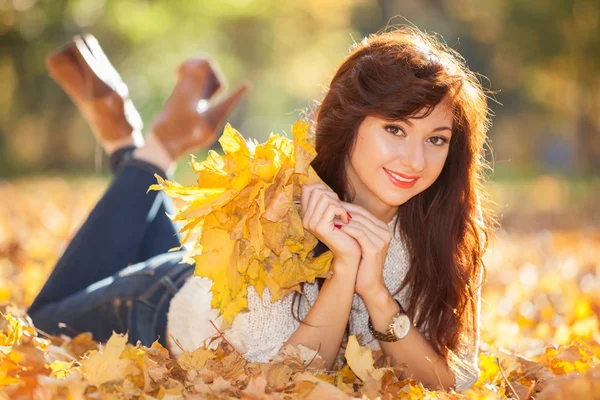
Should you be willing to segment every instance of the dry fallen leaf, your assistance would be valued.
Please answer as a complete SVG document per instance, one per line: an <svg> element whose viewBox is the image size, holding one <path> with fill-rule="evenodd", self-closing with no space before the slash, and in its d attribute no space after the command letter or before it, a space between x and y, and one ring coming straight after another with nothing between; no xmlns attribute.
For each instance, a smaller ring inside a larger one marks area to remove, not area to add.
<svg viewBox="0 0 600 400"><path fill-rule="evenodd" d="M126 358L121 358L121 354L124 352L127 342L127 335L121 335L113 334L103 350L94 350L90 352L87 358L82 361L82 370L84 378L94 385L100 385L104 383L117 380L121 380L126 373L131 364L131 360Z"/></svg>
<svg viewBox="0 0 600 400"><path fill-rule="evenodd" d="M386 370L392 370L389 368L374 368L374 361L371 348L367 346L364 347L360 346L355 336L353 335L349 337L345 353L345 357L349 367L364 383L372 376L377 381L381 379Z"/></svg>
<svg viewBox="0 0 600 400"><path fill-rule="evenodd" d="M265 397L304 398L362 398L364 393L372 395L380 383L380 399L410 398L479 399L531 398L568 400L598 398L600 354L600 268L600 233L596 231L543 231L499 233L487 254L488 275L483 290L479 363L481 377L470 390L458 394L428 390L412 379L402 379L402 368L386 371L380 380L360 380L346 363L336 371L324 371L318 356L306 367L314 353L305 353L299 348L289 348L270 363L250 363L229 355L234 351L224 342L216 342L210 351L212 357L201 370L184 368L156 343L149 347L127 345L119 357L131 360L127 375L96 387L82 375L81 366L89 354L105 345L94 341L90 334L82 333L74 338L46 336L36 330L24 310L39 290L68 242L103 192L109 182L104 178L68 179L46 176L14 179L0 183L0 310L4 315L0 320L0 399L181 399L240 399L252 376L266 380ZM265 202L265 214L272 219L280 217L278 204L289 195L278 182L271 184L282 188ZM281 254L284 243L272 232L275 222L262 218L262 240ZM233 232L233 240L247 235L244 222L239 222ZM214 213L214 221L221 222L229 214L223 209ZM387 366L374 351L375 367ZM287 375L287 366L293 370L288 387L283 388ZM266 175L271 167L264 162L259 173ZM294 185L293 200L297 201L300 185ZM300 227L298 219L291 219L293 229Z"/></svg>
<svg viewBox="0 0 600 400"><path fill-rule="evenodd" d="M209 350L201 348L199 348L194 351L190 353L191 352L184 351L178 360L182 368L186 370L196 369L199 370L203 368L206 364L208 360L214 358L214 353Z"/></svg>
<svg viewBox="0 0 600 400"><path fill-rule="evenodd" d="M190 244L187 261L194 259L196 265L195 274L210 279L212 283L212 307L220 310L225 324L231 323L236 314L247 309L247 287L253 286L261 298L265 287L269 289L273 302L299 289L302 282L313 282L317 278L330 276L331 251L312 259L310 255L318 240L303 228L298 208L294 203L299 201L301 185L321 181L309 164L316 155L309 134L309 123L298 119L292 128L293 140L274 134L263 144L245 140L239 132L227 124L219 141L224 149L224 156L211 150L203 163L192 160L191 166L198 175L197 186L185 186L157 177L158 183L148 190L162 190L171 197L182 200L184 204L172 220L183 223L181 242Z"/></svg>

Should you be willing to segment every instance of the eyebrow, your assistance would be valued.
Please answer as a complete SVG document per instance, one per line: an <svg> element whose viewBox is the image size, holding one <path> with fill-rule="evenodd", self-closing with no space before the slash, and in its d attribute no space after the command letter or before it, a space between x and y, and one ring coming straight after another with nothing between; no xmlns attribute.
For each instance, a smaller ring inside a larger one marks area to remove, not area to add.
<svg viewBox="0 0 600 400"><path fill-rule="evenodd" d="M452 134L452 129L449 127L440 127L433 129L432 133L433 132L441 131L445 130L449 130ZM411 127L415 126L414 125L413 123L408 120L404 120L400 120L405 123Z"/></svg>

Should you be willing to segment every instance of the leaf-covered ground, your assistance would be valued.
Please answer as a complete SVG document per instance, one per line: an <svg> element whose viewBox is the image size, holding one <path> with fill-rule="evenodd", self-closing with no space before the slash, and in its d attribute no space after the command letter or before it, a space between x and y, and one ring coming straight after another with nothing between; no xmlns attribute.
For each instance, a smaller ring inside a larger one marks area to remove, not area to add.
<svg viewBox="0 0 600 400"><path fill-rule="evenodd" d="M482 372L480 380L466 393L431 392L403 376L402 368L388 368L380 354L368 355L355 348L347 356L350 364L337 371L322 371L320 357L313 357L307 349L287 347L270 364L248 363L230 346L217 335L213 344L214 350L200 349L173 361L158 343L150 347L127 345L123 336L114 335L108 343L100 345L84 334L71 338L46 337L32 326L23 311L32 300L74 231L106 187L106 180L88 179L68 182L58 178L39 178L0 183L0 303L3 314L0 318L0 399L161 398L234 398L257 399L284 398L454 398L493 399L499 398L578 399L600 398L600 231L559 232L544 231L528 234L498 233L486 255L488 273L483 292L480 365Z"/></svg>

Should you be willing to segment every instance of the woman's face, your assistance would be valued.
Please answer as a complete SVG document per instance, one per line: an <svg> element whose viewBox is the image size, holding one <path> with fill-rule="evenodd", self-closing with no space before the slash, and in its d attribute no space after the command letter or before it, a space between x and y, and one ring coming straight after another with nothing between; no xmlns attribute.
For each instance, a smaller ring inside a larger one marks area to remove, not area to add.
<svg viewBox="0 0 600 400"><path fill-rule="evenodd" d="M428 116L421 119L411 118L407 120L389 121L373 116L366 116L359 127L355 145L352 150L349 164L347 168L348 178L356 192L354 203L364 207L384 222L390 222L398 207L433 184L441 172L448 154L449 145L452 135L452 113L444 102L438 104ZM417 116L424 115L423 110Z"/></svg>

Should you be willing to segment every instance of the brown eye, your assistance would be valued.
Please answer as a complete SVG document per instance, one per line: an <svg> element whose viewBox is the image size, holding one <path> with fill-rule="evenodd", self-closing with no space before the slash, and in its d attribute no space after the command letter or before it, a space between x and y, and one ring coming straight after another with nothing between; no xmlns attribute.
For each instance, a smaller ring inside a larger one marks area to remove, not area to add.
<svg viewBox="0 0 600 400"><path fill-rule="evenodd" d="M429 140L434 140L437 142L432 142L433 145L440 147L448 143L450 141L446 138L441 136L437 136L433 137Z"/></svg>
<svg viewBox="0 0 600 400"><path fill-rule="evenodd" d="M402 133L403 136L404 132L400 126L396 125L386 125L385 127L386 131L387 131L394 136L402 136L397 133Z"/></svg>

